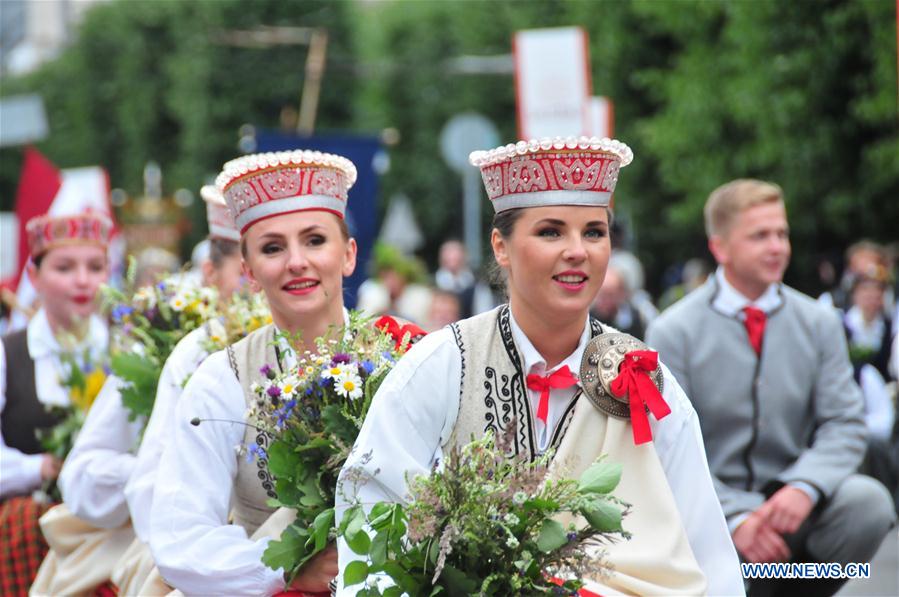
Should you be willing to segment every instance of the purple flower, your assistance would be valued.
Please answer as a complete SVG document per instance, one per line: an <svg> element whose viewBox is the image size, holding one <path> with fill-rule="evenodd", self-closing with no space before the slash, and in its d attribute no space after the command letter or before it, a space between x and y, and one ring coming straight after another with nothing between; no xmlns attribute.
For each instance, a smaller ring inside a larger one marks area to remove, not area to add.
<svg viewBox="0 0 899 597"><path fill-rule="evenodd" d="M272 385L267 388L266 393L272 398L278 398L281 394L281 390L278 386Z"/></svg>
<svg viewBox="0 0 899 597"><path fill-rule="evenodd" d="M344 353L336 353L332 358L332 365L342 364L346 364L351 362L351 358L348 354Z"/></svg>
<svg viewBox="0 0 899 597"><path fill-rule="evenodd" d="M390 351L385 351L382 353L382 357L392 363L395 363L396 361Z"/></svg>
<svg viewBox="0 0 899 597"><path fill-rule="evenodd" d="M268 379L273 380L276 376L275 372L269 364L264 364L259 370L262 375Z"/></svg>
<svg viewBox="0 0 899 597"><path fill-rule="evenodd" d="M130 306L126 305L118 305L113 309L111 314L114 321L120 322L128 315L134 312L134 308Z"/></svg>
<svg viewBox="0 0 899 597"><path fill-rule="evenodd" d="M369 375L374 371L375 365L372 361L368 360L363 360L361 364L362 369Z"/></svg>
<svg viewBox="0 0 899 597"><path fill-rule="evenodd" d="M164 281L162 281L157 284L157 288L161 291L165 291L166 289L166 285Z"/></svg>
<svg viewBox="0 0 899 597"><path fill-rule="evenodd" d="M251 462L256 458L263 460L267 460L267 455L264 449L260 446L256 444L252 444L247 451L246 459L248 463Z"/></svg>
<svg viewBox="0 0 899 597"><path fill-rule="evenodd" d="M568 532L567 535L567 539L569 542L573 542L577 539L578 535L576 532Z"/></svg>

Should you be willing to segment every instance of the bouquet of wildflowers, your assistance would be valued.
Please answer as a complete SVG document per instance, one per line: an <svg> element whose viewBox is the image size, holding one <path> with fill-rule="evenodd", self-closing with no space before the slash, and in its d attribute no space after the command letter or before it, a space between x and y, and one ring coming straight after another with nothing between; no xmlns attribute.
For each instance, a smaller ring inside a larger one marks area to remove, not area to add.
<svg viewBox="0 0 899 597"><path fill-rule="evenodd" d="M344 569L344 586L359 584L357 596L439 595L481 595L492 596L558 594L576 594L583 584L580 579L604 570L602 544L630 536L622 529L622 519L629 507L611 494L620 479L621 466L598 460L577 480L553 480L548 474L552 454L547 454L531 463L525 458L506 458L511 446L510 438L488 436L473 442L449 453L442 469L409 482L410 504L377 503L366 517L362 505L354 505L344 514L339 531L350 548L366 559L352 562ZM378 577L389 577L392 586L379 588ZM566 525L559 521L562 516L572 521ZM353 471L344 481L353 483Z"/></svg>
<svg viewBox="0 0 899 597"><path fill-rule="evenodd" d="M219 304L221 326L215 326L205 348L210 354L238 341L251 332L272 322L269 306L263 293L249 293L241 292L233 294L229 301L224 304Z"/></svg>
<svg viewBox="0 0 899 597"><path fill-rule="evenodd" d="M261 368L262 381L252 385L256 399L249 412L249 423L269 435L270 441L267 451L257 445L250 446L246 457L263 459L275 482L277 497L270 505L287 507L295 511L298 517L282 534L279 540L271 542L262 559L272 569L284 568L291 578L335 536L333 506L338 475L354 443L376 391L397 360L408 348L412 336L408 331L399 341L374 326L358 313L351 313L348 327L333 330L329 336L316 339L316 351L297 355L297 366L277 375L271 363Z"/></svg>
<svg viewBox="0 0 899 597"><path fill-rule="evenodd" d="M218 298L215 289L197 286L184 280L170 279L135 289L133 285L134 269L132 261L129 267L126 289L121 291L108 287L103 287L104 305L110 310L114 326L114 343L111 370L127 384L121 391L123 405L130 411L129 419L148 418L152 411L159 379L164 364L175 345L191 331L201 326L208 319L216 315Z"/></svg>

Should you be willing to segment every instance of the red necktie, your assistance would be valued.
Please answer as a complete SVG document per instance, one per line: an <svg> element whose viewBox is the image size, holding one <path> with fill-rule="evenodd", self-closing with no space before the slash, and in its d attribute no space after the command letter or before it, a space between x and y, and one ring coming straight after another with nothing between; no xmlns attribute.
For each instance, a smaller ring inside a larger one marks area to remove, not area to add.
<svg viewBox="0 0 899 597"><path fill-rule="evenodd" d="M533 374L527 375L527 387L532 390L541 392L536 416L547 425L549 397L550 389L561 389L570 387L576 384L578 381L577 377L571 373L567 365L565 365L551 374L544 376Z"/></svg>
<svg viewBox="0 0 899 597"><path fill-rule="evenodd" d="M634 441L637 446L652 440L652 432L646 412L647 406L658 421L672 412L649 375L658 368L658 352L638 349L627 353L619 368L619 374L610 385L610 389L616 397L628 397Z"/></svg>
<svg viewBox="0 0 899 597"><path fill-rule="evenodd" d="M747 331L750 344L758 356L760 356L764 331L766 323L766 314L761 310L755 307L748 306L743 309L745 315L744 324Z"/></svg>

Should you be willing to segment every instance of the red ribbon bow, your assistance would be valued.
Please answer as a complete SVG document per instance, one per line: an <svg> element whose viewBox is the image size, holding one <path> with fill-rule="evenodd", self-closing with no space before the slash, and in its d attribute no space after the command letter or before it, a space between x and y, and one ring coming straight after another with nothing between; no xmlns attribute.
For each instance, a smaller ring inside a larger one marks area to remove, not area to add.
<svg viewBox="0 0 899 597"><path fill-rule="evenodd" d="M570 372L567 364L551 374L544 376L533 374L527 375L527 387L532 390L541 392L536 417L546 424L548 416L549 393L552 388L558 389L567 388L577 383L579 379Z"/></svg>
<svg viewBox="0 0 899 597"><path fill-rule="evenodd" d="M743 310L745 315L744 324L746 328L750 344L758 356L760 356L764 332L766 324L766 315L764 311L755 307L747 306Z"/></svg>
<svg viewBox="0 0 899 597"><path fill-rule="evenodd" d="M396 350L400 350L403 343L403 338L409 333L409 344L415 339L427 334L422 328L412 323L407 323L401 327L393 317L385 315L378 319L374 326L393 338Z"/></svg>
<svg viewBox="0 0 899 597"><path fill-rule="evenodd" d="M639 350L627 353L619 368L619 373L609 386L615 396L628 398L634 441L637 446L652 440L652 434L645 408L647 406L658 421L672 412L650 376L651 372L655 371L658 366L658 352L646 350Z"/></svg>

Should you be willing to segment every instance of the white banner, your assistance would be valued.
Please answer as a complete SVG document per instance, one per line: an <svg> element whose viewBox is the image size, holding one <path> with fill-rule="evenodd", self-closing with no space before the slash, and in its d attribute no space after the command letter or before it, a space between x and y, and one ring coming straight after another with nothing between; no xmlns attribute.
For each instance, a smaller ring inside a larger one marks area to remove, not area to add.
<svg viewBox="0 0 899 597"><path fill-rule="evenodd" d="M586 133L591 136L612 138L614 131L614 114L612 101L606 97L592 97L588 100L587 119L587 129Z"/></svg>
<svg viewBox="0 0 899 597"><path fill-rule="evenodd" d="M576 136L588 133L587 117L588 101L592 93L589 59L589 49L586 31L579 27L560 28L516 31L513 42L519 139L562 136Z"/></svg>

